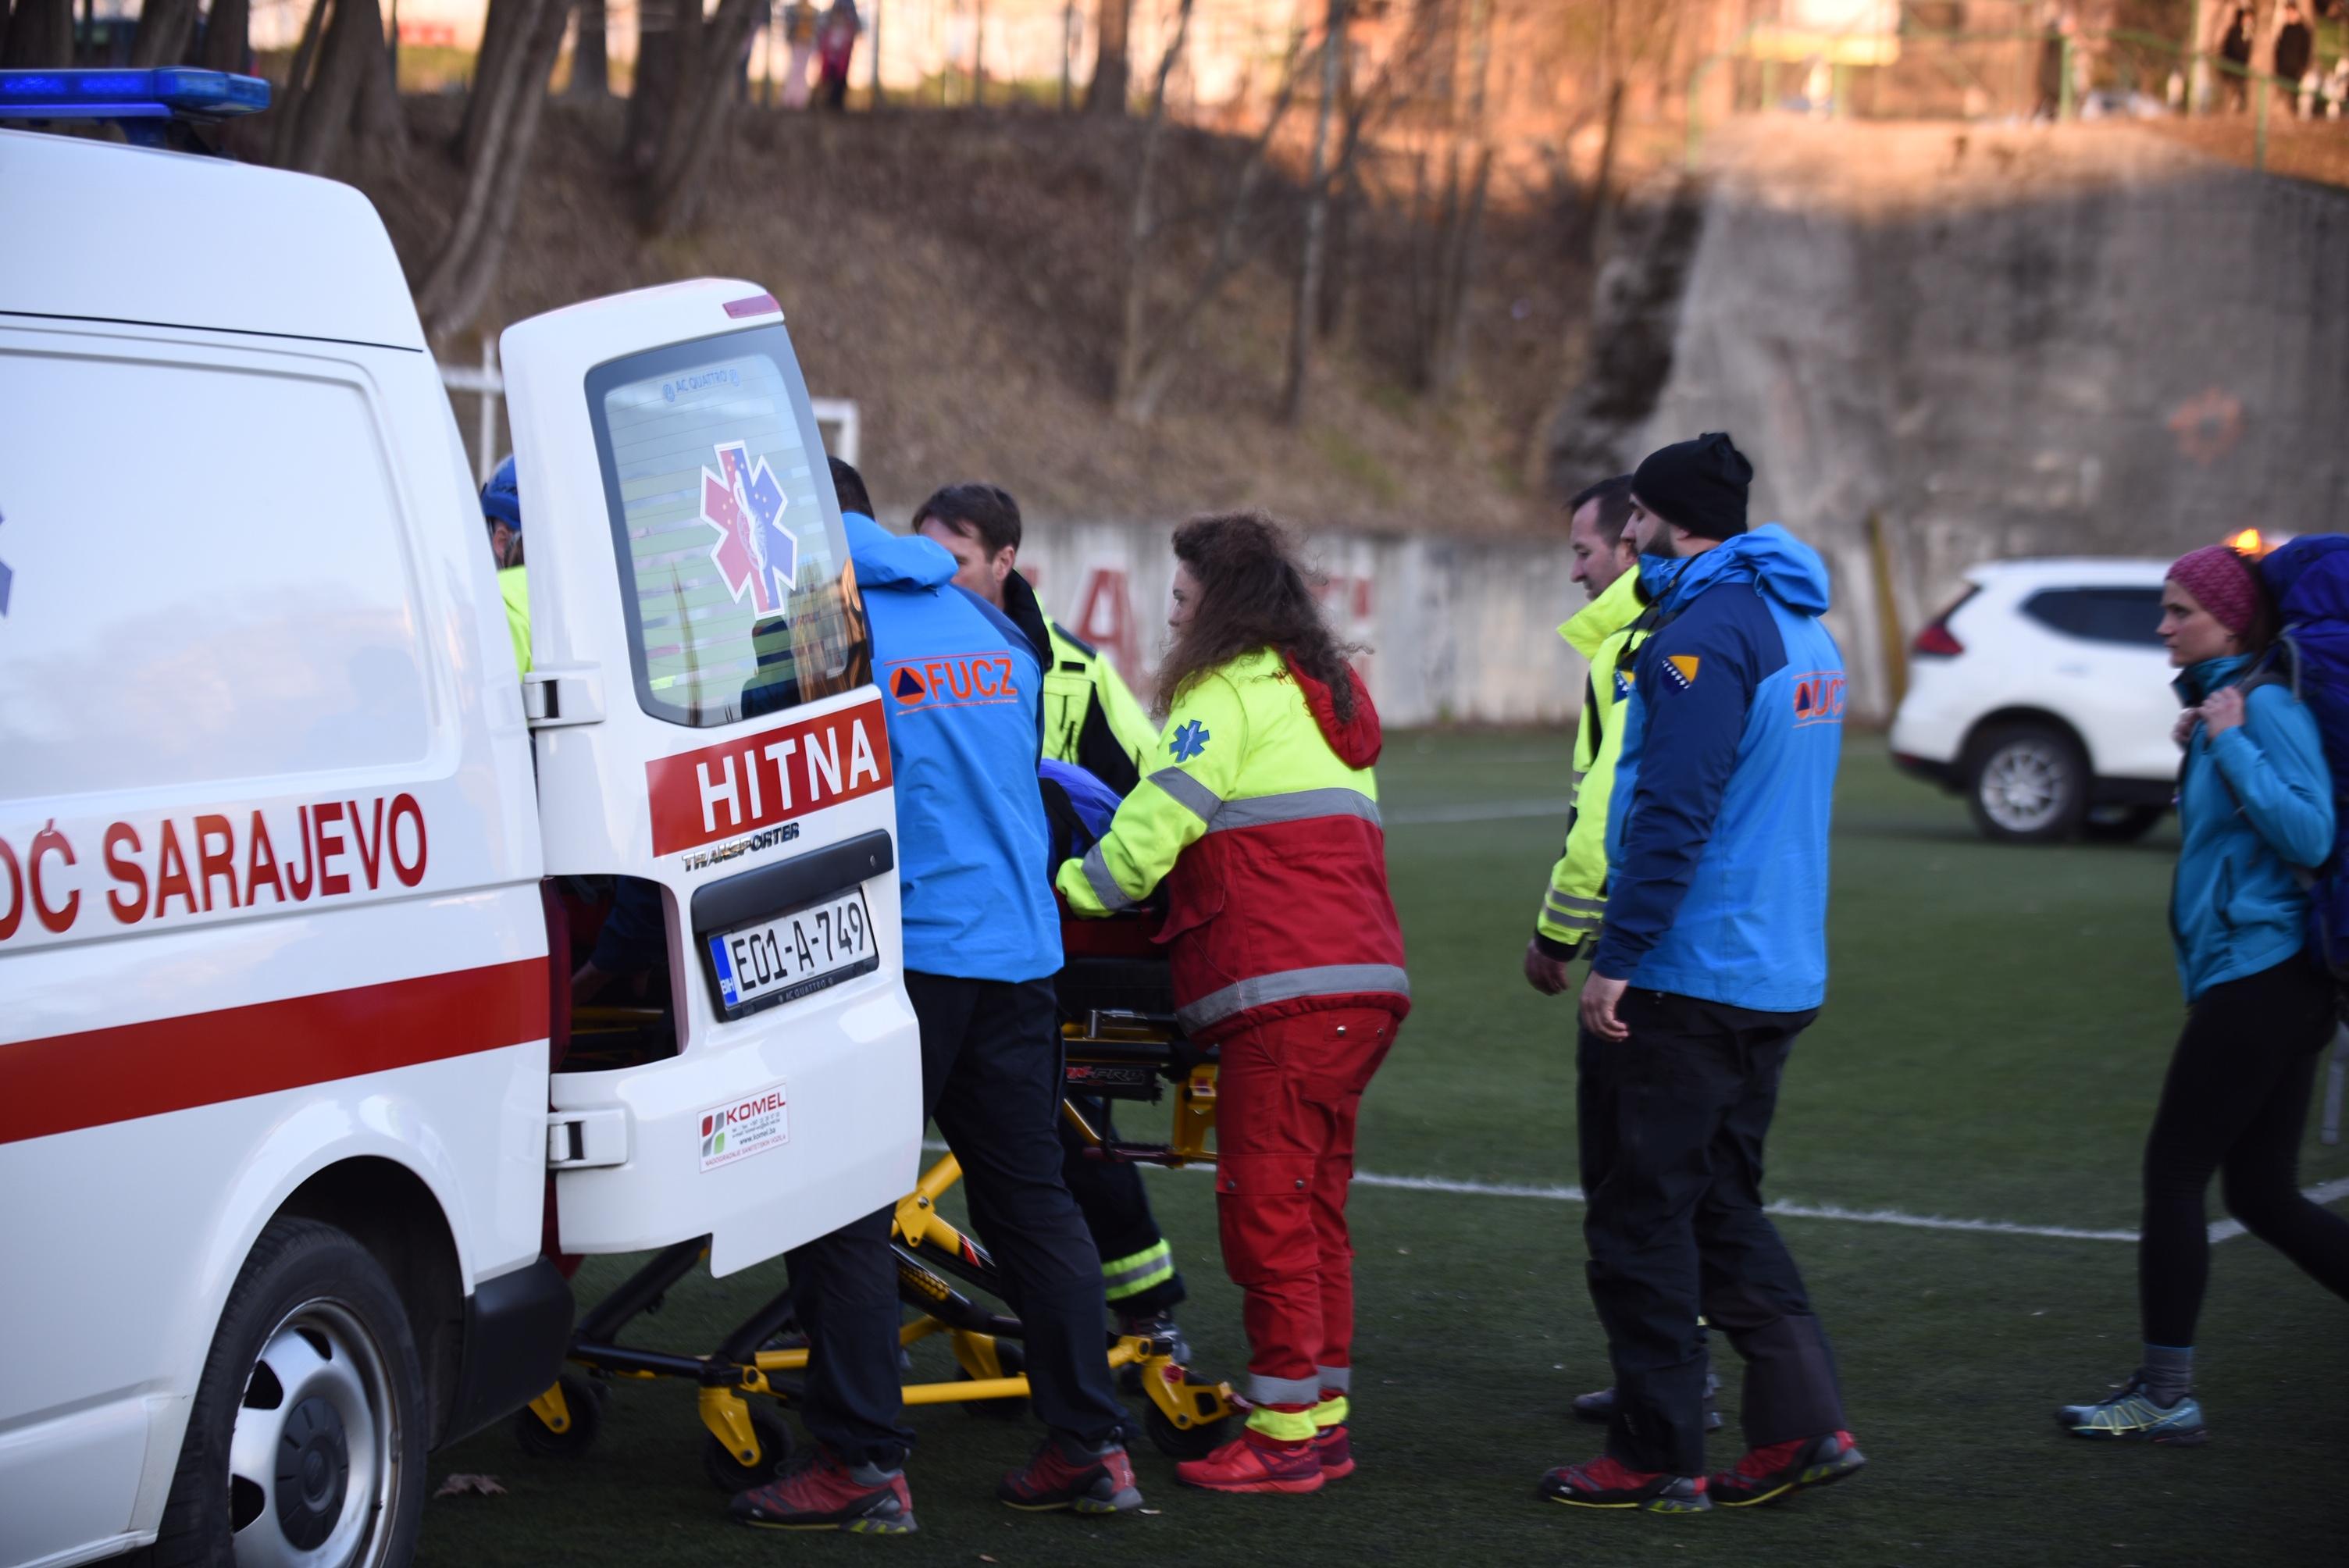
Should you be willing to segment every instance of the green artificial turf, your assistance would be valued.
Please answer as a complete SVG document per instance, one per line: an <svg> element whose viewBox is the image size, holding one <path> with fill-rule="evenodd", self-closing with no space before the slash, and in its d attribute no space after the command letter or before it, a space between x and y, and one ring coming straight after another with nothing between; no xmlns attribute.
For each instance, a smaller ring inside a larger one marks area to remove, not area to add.
<svg viewBox="0 0 2349 1568"><path fill-rule="evenodd" d="M1599 1432L1568 1418L1571 1395L1606 1383L1605 1351L1582 1288L1577 1203L1361 1185L1352 1200L1359 1266L1355 1478L1307 1498L1224 1498L1175 1488L1169 1461L1140 1444L1135 1457L1153 1514L1105 1523L1014 1514L990 1501L993 1476L1020 1460L1040 1430L1026 1420L924 1408L911 1475L922 1533L893 1541L742 1531L702 1473L693 1388L679 1382L617 1386L595 1449L575 1460L526 1458L501 1427L433 1457L432 1473L492 1472L509 1491L433 1501L419 1561L439 1564L757 1563L885 1556L902 1563L1061 1564L1657 1562L1703 1563L2336 1563L2349 1560L2349 1496L2336 1478L2349 1441L2349 1311L2251 1238L2216 1247L2199 1385L2215 1437L2202 1450L2097 1449L2055 1432L2052 1406L2095 1396L2135 1364L2134 1252L2129 1244L1811 1219L1782 1222L1840 1355L1850 1420L1872 1467L1855 1482L1779 1507L1675 1519L1563 1509L1531 1495L1543 1469L1597 1452ZM2165 825L2141 846L2001 849L1975 838L1960 806L1892 773L1878 739L1854 737L1837 801L1830 1001L1791 1067L1772 1144L1771 1197L1815 1205L2103 1231L2134 1224L2137 1152L2180 1013L2163 913L2175 833ZM1360 1162L1365 1172L1553 1187L1574 1181L1571 1004L1527 989L1518 963L1561 820L1412 820L1471 803L1506 809L1560 793L1565 744L1553 736L1399 735L1381 766L1393 884L1409 936L1416 1008L1364 1109ZM1151 1172L1151 1191L1194 1290L1184 1316L1203 1370L1236 1375L1245 1359L1236 1295L1217 1266L1210 1182L1197 1172ZM694 1276L638 1332L643 1344L701 1350L782 1282L774 1264L717 1282ZM2349 1175L2349 1150L2319 1145L2313 1126L2302 1162L2307 1183ZM601 1259L582 1273L583 1300L606 1290L634 1260ZM1734 1366L1713 1459L1736 1458ZM924 1377L948 1376L942 1346L916 1347Z"/></svg>

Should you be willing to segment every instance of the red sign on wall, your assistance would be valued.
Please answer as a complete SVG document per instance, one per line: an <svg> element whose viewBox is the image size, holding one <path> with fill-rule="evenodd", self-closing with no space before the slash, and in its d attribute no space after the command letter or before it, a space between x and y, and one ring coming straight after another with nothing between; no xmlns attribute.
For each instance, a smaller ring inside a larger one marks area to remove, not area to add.
<svg viewBox="0 0 2349 1568"><path fill-rule="evenodd" d="M890 787L891 770L882 705L875 701L647 763L647 789L655 853L667 854L788 820Z"/></svg>

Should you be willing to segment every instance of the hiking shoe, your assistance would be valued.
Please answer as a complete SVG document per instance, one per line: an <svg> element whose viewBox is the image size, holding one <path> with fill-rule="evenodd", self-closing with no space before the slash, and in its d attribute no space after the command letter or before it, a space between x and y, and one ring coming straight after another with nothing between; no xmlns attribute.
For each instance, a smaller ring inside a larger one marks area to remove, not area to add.
<svg viewBox="0 0 2349 1568"><path fill-rule="evenodd" d="M1342 1422L1318 1429L1312 1445L1324 1481L1341 1480L1354 1473L1356 1466L1351 1457L1348 1429Z"/></svg>
<svg viewBox="0 0 2349 1568"><path fill-rule="evenodd" d="M2062 1407L2055 1415L2058 1424L2076 1438L2104 1441L2138 1441L2174 1446L2196 1446L2207 1442L2209 1435L2198 1401L2189 1395L2165 1409L2147 1394L2142 1371L2138 1371L2115 1394L2096 1403Z"/></svg>
<svg viewBox="0 0 2349 1568"><path fill-rule="evenodd" d="M1787 1441L1749 1450L1733 1469L1709 1477L1709 1489L1713 1499L1724 1506L1741 1507L1770 1502L1808 1487L1829 1485L1856 1474L1868 1464L1847 1431L1840 1430L1813 1438Z"/></svg>
<svg viewBox="0 0 2349 1568"><path fill-rule="evenodd" d="M1185 1461L1175 1467L1176 1480L1185 1486L1237 1493L1305 1493L1319 1490L1325 1480L1318 1440L1281 1443L1246 1433L1199 1460Z"/></svg>
<svg viewBox="0 0 2349 1568"><path fill-rule="evenodd" d="M1573 1506L1612 1509L1635 1509L1666 1514L1695 1513L1710 1510L1706 1478L1631 1470L1609 1455L1585 1463L1565 1466L1546 1473L1537 1488L1537 1496Z"/></svg>
<svg viewBox="0 0 2349 1568"><path fill-rule="evenodd" d="M997 1488L998 1499L1012 1508L1033 1511L1066 1510L1085 1514L1103 1515L1132 1511L1143 1503L1128 1453L1114 1439L1092 1446L1056 1435L1040 1443L1026 1468L1005 1476Z"/></svg>
<svg viewBox="0 0 2349 1568"><path fill-rule="evenodd" d="M858 1533L905 1534L917 1530L903 1470L883 1470L868 1463L847 1468L821 1448L771 1482L735 1495L730 1506L734 1518L744 1524L768 1529L812 1531L834 1530Z"/></svg>
<svg viewBox="0 0 2349 1568"><path fill-rule="evenodd" d="M1572 1404L1572 1412L1576 1418L1591 1423L1603 1425L1611 1422L1616 1402L1615 1389L1610 1387L1576 1397ZM1723 1423L1716 1403L1720 1377L1708 1372L1703 1408L1704 1428L1708 1432L1720 1429Z"/></svg>

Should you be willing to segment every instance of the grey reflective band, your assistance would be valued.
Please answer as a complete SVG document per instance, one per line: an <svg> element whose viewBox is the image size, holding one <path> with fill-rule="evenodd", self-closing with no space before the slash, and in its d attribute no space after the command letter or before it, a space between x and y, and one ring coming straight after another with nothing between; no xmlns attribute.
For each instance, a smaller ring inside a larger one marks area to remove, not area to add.
<svg viewBox="0 0 2349 1568"><path fill-rule="evenodd" d="M1361 791L1343 787L1329 787L1225 802L1209 823L1210 832L1330 817L1352 816L1378 826L1381 820L1376 802Z"/></svg>
<svg viewBox="0 0 2349 1568"><path fill-rule="evenodd" d="M1247 1385L1247 1398L1255 1404L1315 1405L1320 1402L1320 1383L1318 1378L1288 1379L1270 1377L1250 1373Z"/></svg>
<svg viewBox="0 0 2349 1568"><path fill-rule="evenodd" d="M1337 1394L1345 1394L1350 1392L1350 1367L1334 1367L1316 1365L1317 1381L1321 1390Z"/></svg>
<svg viewBox="0 0 2349 1568"><path fill-rule="evenodd" d="M1579 790L1588 775L1587 770L1576 769L1570 773L1568 794L1570 798L1578 796Z"/></svg>
<svg viewBox="0 0 2349 1568"><path fill-rule="evenodd" d="M1156 786L1205 821L1211 821L1225 803L1220 798L1193 777L1178 769L1167 768L1150 775L1147 781Z"/></svg>
<svg viewBox="0 0 2349 1568"><path fill-rule="evenodd" d="M1097 841L1083 858L1082 867L1085 877L1095 895L1108 910L1117 910L1132 907L1136 901L1125 893L1116 882L1106 865L1102 844Z"/></svg>
<svg viewBox="0 0 2349 1568"><path fill-rule="evenodd" d="M1371 964L1330 965L1290 970L1244 979L1176 1010L1177 1022L1186 1030L1196 1030L1257 1006L1316 996L1379 994L1411 995L1406 971L1398 965Z"/></svg>
<svg viewBox="0 0 2349 1568"><path fill-rule="evenodd" d="M1594 901L1565 896L1553 892L1546 897L1546 906L1554 913L1564 915L1591 917L1603 916L1606 909L1606 901Z"/></svg>

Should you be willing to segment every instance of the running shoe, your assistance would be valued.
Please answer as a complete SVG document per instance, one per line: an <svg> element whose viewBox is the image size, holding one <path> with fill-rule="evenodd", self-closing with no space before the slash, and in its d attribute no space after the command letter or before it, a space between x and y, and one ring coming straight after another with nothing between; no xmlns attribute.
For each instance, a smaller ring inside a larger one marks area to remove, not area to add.
<svg viewBox="0 0 2349 1568"><path fill-rule="evenodd" d="M1066 1510L1084 1514L1105 1515L1132 1511L1143 1502L1126 1449L1113 1439L1092 1446L1056 1435L1045 1439L1023 1470L1006 1475L997 1488L998 1499L1012 1508L1033 1511Z"/></svg>
<svg viewBox="0 0 2349 1568"><path fill-rule="evenodd" d="M1326 1479L1317 1440L1307 1439L1289 1444L1261 1439L1246 1432L1202 1459L1178 1463L1174 1473L1182 1484L1201 1489L1237 1493L1305 1493L1319 1490Z"/></svg>
<svg viewBox="0 0 2349 1568"><path fill-rule="evenodd" d="M1711 1506L1705 1478L1630 1470L1609 1455L1587 1462L1561 1467L1546 1473L1537 1488L1537 1496L1572 1506L1609 1509L1634 1509L1665 1514L1705 1512Z"/></svg>
<svg viewBox="0 0 2349 1568"><path fill-rule="evenodd" d="M1311 1444L1319 1464L1322 1479L1327 1481L1343 1479L1353 1474L1357 1466L1350 1454L1350 1438L1345 1424L1338 1423L1318 1429Z"/></svg>
<svg viewBox="0 0 2349 1568"><path fill-rule="evenodd" d="M2147 1392L2142 1370L2133 1374L2118 1392L2096 1403L2065 1406L2057 1410L2055 1421L2074 1437L2100 1441L2138 1441L2174 1446L2199 1446L2209 1438L2198 1401L2189 1394L2167 1408L2156 1403Z"/></svg>
<svg viewBox="0 0 2349 1568"><path fill-rule="evenodd" d="M1840 1430L1813 1438L1786 1441L1749 1450L1733 1469L1709 1477L1711 1495L1724 1507L1742 1507L1771 1502L1807 1488L1832 1484L1857 1474L1868 1464L1847 1431Z"/></svg>
<svg viewBox="0 0 2349 1568"><path fill-rule="evenodd" d="M764 1529L811 1531L833 1530L856 1533L906 1534L917 1529L903 1470L883 1470L868 1463L848 1468L820 1448L770 1483L735 1495L730 1506L733 1518L745 1524Z"/></svg>

